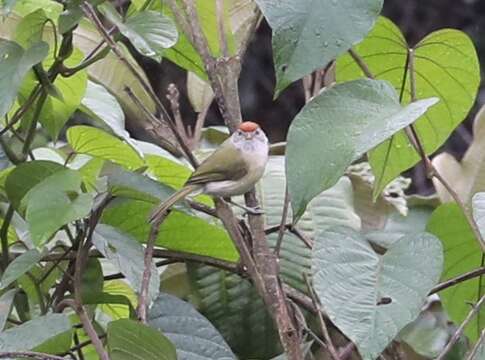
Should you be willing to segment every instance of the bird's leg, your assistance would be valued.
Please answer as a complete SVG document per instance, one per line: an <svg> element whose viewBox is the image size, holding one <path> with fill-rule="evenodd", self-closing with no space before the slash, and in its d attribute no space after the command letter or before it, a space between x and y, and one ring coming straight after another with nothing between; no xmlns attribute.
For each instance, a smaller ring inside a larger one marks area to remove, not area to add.
<svg viewBox="0 0 485 360"><path fill-rule="evenodd" d="M260 206L254 207L248 207L237 203L233 201L232 200L231 198L227 197L223 199L229 203L244 210L246 214L256 215L260 215L264 214L264 212Z"/></svg>

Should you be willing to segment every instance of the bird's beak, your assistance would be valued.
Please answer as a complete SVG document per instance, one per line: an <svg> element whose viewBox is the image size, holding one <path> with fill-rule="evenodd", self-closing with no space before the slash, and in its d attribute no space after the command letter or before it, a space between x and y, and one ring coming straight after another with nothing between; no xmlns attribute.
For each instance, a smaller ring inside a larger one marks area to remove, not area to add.
<svg viewBox="0 0 485 360"><path fill-rule="evenodd" d="M244 135L246 140L251 140L254 136L255 133L253 132L246 132Z"/></svg>

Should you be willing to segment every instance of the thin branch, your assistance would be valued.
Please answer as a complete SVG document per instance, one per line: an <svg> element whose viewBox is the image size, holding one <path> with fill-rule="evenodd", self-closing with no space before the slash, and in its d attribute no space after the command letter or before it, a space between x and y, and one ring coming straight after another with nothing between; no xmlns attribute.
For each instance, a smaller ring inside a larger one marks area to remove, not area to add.
<svg viewBox="0 0 485 360"><path fill-rule="evenodd" d="M65 358L63 357L58 356L40 352L28 351L20 351L16 352L0 352L0 359L22 358L26 358L38 360L65 360Z"/></svg>
<svg viewBox="0 0 485 360"><path fill-rule="evenodd" d="M432 288L428 295L431 295L468 280L470 280L485 274L485 267L481 267L479 268L471 271L448 280L439 284Z"/></svg>
<svg viewBox="0 0 485 360"><path fill-rule="evenodd" d="M84 13L93 23L106 42L120 60L136 78L153 101L162 115L165 121L172 131L188 159L192 162L192 158L190 150L177 130L173 120L156 94L150 85L146 80L127 59L119 49L116 43L106 29L96 13L92 5L88 2L84 1L82 8Z"/></svg>
<svg viewBox="0 0 485 360"><path fill-rule="evenodd" d="M284 235L286 227L286 222L288 214L289 204L289 194L287 184L285 187L285 192L283 208L281 220L278 231L278 236L275 248L275 254L278 258L280 255L280 253L282 242Z"/></svg>
<svg viewBox="0 0 485 360"><path fill-rule="evenodd" d="M163 126L162 121L155 116L145 105L134 93L129 87L125 87L124 89L127 94L130 98L140 109L147 117L153 127L154 133L158 140L162 141L161 147L167 149L172 153L174 148L178 150L176 146L162 136L156 131ZM176 137L177 142L191 164L195 168L199 165L197 160L188 147L183 141L180 134L180 139Z"/></svg>
<svg viewBox="0 0 485 360"><path fill-rule="evenodd" d="M14 209L11 203L8 208L0 230L0 235L2 254L2 269L5 270L9 263L9 254L8 233L8 229L14 213Z"/></svg>
<svg viewBox="0 0 485 360"><path fill-rule="evenodd" d="M160 213L159 217L156 217L151 225L149 235L146 246L144 256L144 269L140 291L138 298L138 305L137 312L138 318L141 322L146 323L147 317L147 306L149 305L147 302L149 286L151 275L151 270L155 243L158 236L160 226L168 214L168 211Z"/></svg>
<svg viewBox="0 0 485 360"><path fill-rule="evenodd" d="M101 360L110 360L110 359L99 337L82 305L78 307L75 300L71 299L63 299L56 307L56 312L62 312L67 306L73 309L79 317L82 324L84 330L90 339L95 349Z"/></svg>
<svg viewBox="0 0 485 360"><path fill-rule="evenodd" d="M481 346L485 346L485 329L483 330L482 330L481 334L475 345L471 351L467 358L467 360L475 360L479 350Z"/></svg>
<svg viewBox="0 0 485 360"><path fill-rule="evenodd" d="M319 322L320 328L325 339L327 348L333 360L341 360L334 345L329 333L321 312L320 309L318 298L315 293L309 278L308 278L307 274L303 274L304 279L311 297L313 305L317 310L317 317Z"/></svg>
<svg viewBox="0 0 485 360"><path fill-rule="evenodd" d="M371 79L375 78L367 64L365 62L356 51L352 48L348 50L348 51L351 56L356 63L361 69L365 75L367 77Z"/></svg>
<svg viewBox="0 0 485 360"><path fill-rule="evenodd" d="M226 36L226 34L224 16L224 0L216 0L215 3L216 11L217 25L219 37L219 43L222 56L227 57L229 56L228 44Z"/></svg>
<svg viewBox="0 0 485 360"><path fill-rule="evenodd" d="M179 102L180 94L175 84L171 83L168 87L168 93L165 97L169 100L171 109L175 122L177 130L181 135L185 143L188 143L187 135L186 130L184 126L180 111L180 106Z"/></svg>
<svg viewBox="0 0 485 360"><path fill-rule="evenodd" d="M447 354L452 348L462 335L465 328L472 320L479 311L481 307L485 301L485 296L481 296L483 297L473 307L463 322L453 335L446 346L435 360L444 360Z"/></svg>

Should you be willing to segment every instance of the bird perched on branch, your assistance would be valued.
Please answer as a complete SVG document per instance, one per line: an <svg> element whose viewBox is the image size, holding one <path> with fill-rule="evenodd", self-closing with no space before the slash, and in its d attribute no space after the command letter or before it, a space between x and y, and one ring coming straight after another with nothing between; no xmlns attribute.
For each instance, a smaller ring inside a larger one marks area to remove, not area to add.
<svg viewBox="0 0 485 360"><path fill-rule="evenodd" d="M200 164L182 188L172 195L157 207L150 217L150 223L158 218L173 205L190 194L197 194L202 193L218 197L226 198L246 193L256 184L263 175L268 158L269 148L267 137L258 124L248 121L240 124L237 130L229 138L223 142L219 148ZM260 210L240 206L250 213L261 213Z"/></svg>

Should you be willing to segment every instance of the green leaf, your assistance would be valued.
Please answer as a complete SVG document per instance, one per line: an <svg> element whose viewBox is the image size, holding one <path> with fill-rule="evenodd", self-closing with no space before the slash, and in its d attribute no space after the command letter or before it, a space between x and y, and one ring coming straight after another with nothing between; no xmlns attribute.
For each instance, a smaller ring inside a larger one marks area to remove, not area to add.
<svg viewBox="0 0 485 360"><path fill-rule="evenodd" d="M53 84L63 96L63 100L49 96L41 110L40 119L41 124L45 127L51 137L56 140L59 133L71 116L80 105L85 93L87 84L87 72L82 70L69 77L58 76ZM63 63L69 67L73 67L79 64L85 56L78 49L74 49L73 54Z"/></svg>
<svg viewBox="0 0 485 360"><path fill-rule="evenodd" d="M49 18L53 20L56 20L61 12L63 7L62 4L57 3L50 0L17 0L14 10L15 12L24 17L33 12L39 9L43 9L46 13Z"/></svg>
<svg viewBox="0 0 485 360"><path fill-rule="evenodd" d="M82 178L78 172L70 169L67 169L57 172L44 179L33 187L21 201L26 206L25 218L28 223L33 243L38 246L42 244L46 241L61 227L75 220L81 219L89 214L92 204L92 195L85 193L80 193Z"/></svg>
<svg viewBox="0 0 485 360"><path fill-rule="evenodd" d="M104 160L97 158L92 158L81 167L78 170L82 177L83 183L85 185L88 192L92 191L96 189L96 182L104 164Z"/></svg>
<svg viewBox="0 0 485 360"><path fill-rule="evenodd" d="M296 1L286 0L275 2L271 0L255 0L272 29L273 35L272 41L274 62L277 81L276 86L276 95L292 83L317 69L325 67L329 62L346 51L353 45L361 41L371 29L379 14L384 0L339 0Z"/></svg>
<svg viewBox="0 0 485 360"><path fill-rule="evenodd" d="M108 128L112 130L115 135L126 140L130 139L130 135L125 129L125 116L119 103L115 97L102 85L100 85L91 81L88 81L85 95L82 100L83 110L84 110L95 118L101 120L103 124L107 125Z"/></svg>
<svg viewBox="0 0 485 360"><path fill-rule="evenodd" d="M192 305L183 301L172 295L161 293L149 310L148 315L148 324L152 327L164 333L173 343L177 350L177 358L180 360L221 360L234 359L235 356L220 334L209 321L194 309Z"/></svg>
<svg viewBox="0 0 485 360"><path fill-rule="evenodd" d="M120 168L116 168L112 173L108 175L108 188L111 194L118 197L124 197L126 198L135 199L158 204L159 202L164 200L174 193L174 190L167 186L139 173L126 171Z"/></svg>
<svg viewBox="0 0 485 360"><path fill-rule="evenodd" d="M21 276L27 272L37 263L42 259L42 254L36 249L32 249L25 252L10 263L3 274L0 281L0 289L4 289Z"/></svg>
<svg viewBox="0 0 485 360"><path fill-rule="evenodd" d="M40 160L33 161L21 164L14 168L8 175L5 182L5 190L8 197L14 208L19 209L21 201L28 191L51 175L57 172L66 169L61 165L55 162Z"/></svg>
<svg viewBox="0 0 485 360"><path fill-rule="evenodd" d="M103 3L99 8L107 18L110 21L116 26L123 35L127 37L140 54L150 57L160 62L164 50L173 46L177 42L178 36L176 27L172 20L159 12L153 11L145 11L139 12L129 17L124 21L113 6L109 3Z"/></svg>
<svg viewBox="0 0 485 360"><path fill-rule="evenodd" d="M472 199L473 215L473 217L479 229L480 233L484 238L485 236L485 192L481 192L475 194Z"/></svg>
<svg viewBox="0 0 485 360"><path fill-rule="evenodd" d="M387 82L365 79L354 81L336 85L324 91L307 104L295 118L290 127L286 152L288 187L291 198L294 222L300 218L310 200L320 192L334 185L351 163L395 133L413 122L431 106L436 103L437 99L428 99L413 103L402 108L394 90Z"/></svg>
<svg viewBox="0 0 485 360"><path fill-rule="evenodd" d="M99 224L96 228L93 238L93 244L113 266L123 274L136 292L140 293L144 269L144 247L135 239L129 236L109 225ZM154 262L152 262L151 269L151 276L148 291L148 297L150 302L154 300L158 295L160 282L157 269Z"/></svg>
<svg viewBox="0 0 485 360"><path fill-rule="evenodd" d="M82 273L81 282L81 292L82 298L84 303L96 303L97 298L101 295L103 288L103 270L101 264L99 260L95 258L89 258L86 263Z"/></svg>
<svg viewBox="0 0 485 360"><path fill-rule="evenodd" d="M13 104L23 80L30 69L36 64L42 61L48 55L48 45L44 42L39 42L24 50L21 46L14 42L4 40L0 40L0 117L4 117Z"/></svg>
<svg viewBox="0 0 485 360"><path fill-rule="evenodd" d="M79 1L72 1L66 4L66 8L59 16L58 23L59 33L64 34L76 26L77 26L80 21L83 17L83 12L79 5Z"/></svg>
<svg viewBox="0 0 485 360"><path fill-rule="evenodd" d="M144 165L144 161L134 149L119 139L99 129L93 127L80 125L71 127L67 130L67 140L76 153L86 154L116 163L132 170L142 167Z"/></svg>
<svg viewBox="0 0 485 360"><path fill-rule="evenodd" d="M442 205L435 210L430 218L427 226L427 230L440 238L443 244L445 253L445 265L442 279L446 280L476 269L483 265L483 256L477 241L461 209L454 202ZM463 282L442 291L439 294L446 311L452 320L457 324L461 324L470 311L470 307L469 303L475 303L477 300L477 294L483 294L485 290L484 276L482 276ZM470 323L465 330L465 334L473 341L477 339L482 329L485 318L485 310L482 308L480 312Z"/></svg>
<svg viewBox="0 0 485 360"><path fill-rule="evenodd" d="M148 171L156 178L161 182L174 188L179 189L183 186L190 176L192 172L189 168L185 166L180 163L165 157L154 155L146 155L146 162L148 167Z"/></svg>
<svg viewBox="0 0 485 360"><path fill-rule="evenodd" d="M441 101L415 123L415 127L427 154L431 154L441 146L460 122L464 120L475 100L480 79L479 63L473 43L465 33L452 29L444 29L432 33L418 43L413 49L416 84L416 95L418 99L438 97ZM401 90L404 75L408 46L398 27L388 19L380 18L375 27L364 41L355 47L355 51L363 58L372 73L379 78L390 81L396 89ZM377 179L374 196L381 192L387 183L419 161L419 157L404 132L400 132L374 150L368 156ZM362 70L348 54L337 61L337 78L339 82L355 79L363 76ZM402 102L406 104L410 102L410 74L408 73Z"/></svg>
<svg viewBox="0 0 485 360"><path fill-rule="evenodd" d="M175 348L171 342L161 333L148 326L136 321L128 319L121 319L109 323L107 331L108 339L108 349L111 360L131 360L135 359L152 360L177 360Z"/></svg>
<svg viewBox="0 0 485 360"><path fill-rule="evenodd" d="M15 33L14 40L25 49L43 40L43 32L46 25L46 21L48 18L44 10L42 9L37 9L37 10L29 14L22 19L19 23L15 29Z"/></svg>
<svg viewBox="0 0 485 360"><path fill-rule="evenodd" d="M71 330L71 325L67 315L63 314L49 314L47 315L38 317L23 324L15 327L10 328L0 333L0 352L17 351L22 351L31 350L41 345L50 339L62 334Z"/></svg>
<svg viewBox="0 0 485 360"><path fill-rule="evenodd" d="M3 331L9 315L12 308L13 301L18 289L10 289L1 295L0 300L0 333Z"/></svg>
<svg viewBox="0 0 485 360"><path fill-rule="evenodd" d="M111 317L111 319L116 320L123 318L129 318L130 314L131 308L136 308L137 302L137 296L128 284L123 280L112 280L108 281L105 281L103 287L103 293L108 294L112 296L119 296L124 297L129 302L125 304L121 303L114 303L100 304L99 309L104 313Z"/></svg>
<svg viewBox="0 0 485 360"><path fill-rule="evenodd" d="M430 234L425 233L406 235L396 242L381 256L374 252L371 246L359 233L347 228L338 227L318 234L315 242L312 265L314 288L322 304L322 308L336 326L355 343L364 360L374 360L394 338L401 329L417 317L429 291L438 281L441 273L443 260L442 246L438 239ZM391 302L387 304L378 304L382 298L389 298Z"/></svg>
<svg viewBox="0 0 485 360"><path fill-rule="evenodd" d="M161 226L159 234L157 238L156 245L172 250L187 252L202 255L210 256L230 261L237 261L239 256L231 240L225 230L221 227L207 222L200 217L187 215L186 213L175 210L170 213ZM148 238L150 227L147 221L153 208L153 204L148 202L133 200L124 200L122 201L116 201L104 211L101 222L115 227L132 236L141 242L146 242Z"/></svg>

